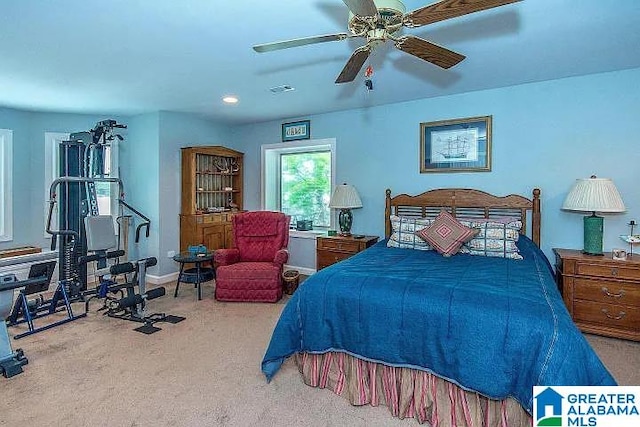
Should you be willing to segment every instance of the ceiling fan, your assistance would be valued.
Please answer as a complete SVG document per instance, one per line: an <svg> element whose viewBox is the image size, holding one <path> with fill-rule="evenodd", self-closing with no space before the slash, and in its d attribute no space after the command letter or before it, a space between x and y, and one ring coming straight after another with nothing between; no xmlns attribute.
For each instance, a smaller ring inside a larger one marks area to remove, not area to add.
<svg viewBox="0 0 640 427"><path fill-rule="evenodd" d="M368 58L374 47L389 40L400 50L445 69L452 67L463 60L465 56L415 36L398 34L403 27L413 28L517 2L522 0L443 0L407 13L404 4L399 0L342 0L350 10L348 25L349 33L339 33L287 40L253 46L254 51L261 53L306 45L361 37L366 39L366 44L355 50L334 83L344 83L353 81Z"/></svg>

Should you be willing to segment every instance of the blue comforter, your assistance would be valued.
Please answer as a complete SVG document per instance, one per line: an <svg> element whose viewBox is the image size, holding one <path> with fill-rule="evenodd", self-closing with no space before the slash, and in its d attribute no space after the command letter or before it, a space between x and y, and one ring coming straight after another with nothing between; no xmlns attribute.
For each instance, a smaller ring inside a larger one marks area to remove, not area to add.
<svg viewBox="0 0 640 427"><path fill-rule="evenodd" d="M434 251L387 248L385 240L344 261L324 269L308 278L292 297L282 312L263 360L262 370L270 381L286 358L297 352L323 353L330 351L342 351L366 360L392 365L426 370L466 388L495 399L515 398L531 413L533 404L532 387L538 385L616 385L614 380L571 319L559 294L547 259L529 238L521 237L517 243L525 260L513 260L459 254L446 259Z"/></svg>

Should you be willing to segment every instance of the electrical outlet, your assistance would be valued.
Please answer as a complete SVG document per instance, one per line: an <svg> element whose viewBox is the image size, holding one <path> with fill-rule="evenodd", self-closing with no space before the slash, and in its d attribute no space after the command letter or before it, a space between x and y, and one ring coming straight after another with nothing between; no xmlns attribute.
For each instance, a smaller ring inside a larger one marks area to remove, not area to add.
<svg viewBox="0 0 640 427"><path fill-rule="evenodd" d="M175 256L176 252L172 250L173 251L168 251L167 253L167 257L169 258L173 258Z"/></svg>

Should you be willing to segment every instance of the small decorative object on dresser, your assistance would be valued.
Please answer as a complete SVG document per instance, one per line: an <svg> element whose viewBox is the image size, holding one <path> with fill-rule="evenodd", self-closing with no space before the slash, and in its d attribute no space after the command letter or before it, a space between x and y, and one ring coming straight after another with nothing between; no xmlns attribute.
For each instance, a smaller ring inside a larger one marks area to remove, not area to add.
<svg viewBox="0 0 640 427"><path fill-rule="evenodd" d="M378 242L378 236L364 236L356 238L355 236L348 237L342 236L319 236L316 241L317 249L317 271L350 257L359 252L360 252Z"/></svg>
<svg viewBox="0 0 640 427"><path fill-rule="evenodd" d="M627 252L623 249L612 249L612 259L617 260L626 260L627 258Z"/></svg>
<svg viewBox="0 0 640 427"><path fill-rule="evenodd" d="M585 332L631 340L640 341L640 256L634 255L623 260L613 259L612 254L608 253L603 257L595 257L587 255L578 250L562 249L553 249L556 259L556 277L558 285L563 294L563 299L571 316L578 327Z"/></svg>

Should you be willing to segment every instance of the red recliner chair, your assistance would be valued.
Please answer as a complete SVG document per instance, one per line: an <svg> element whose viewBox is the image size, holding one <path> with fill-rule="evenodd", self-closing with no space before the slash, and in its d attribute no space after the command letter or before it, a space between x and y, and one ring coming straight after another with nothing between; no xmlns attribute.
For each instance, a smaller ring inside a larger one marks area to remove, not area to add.
<svg viewBox="0 0 640 427"><path fill-rule="evenodd" d="M283 266L288 259L289 254L287 248L289 237L289 229L290 217L280 212L256 211L237 214L232 217L233 232L235 248L215 250L214 259L216 270L215 299L222 301L238 301L275 302L281 299L283 293L282 284L282 274Z"/></svg>

